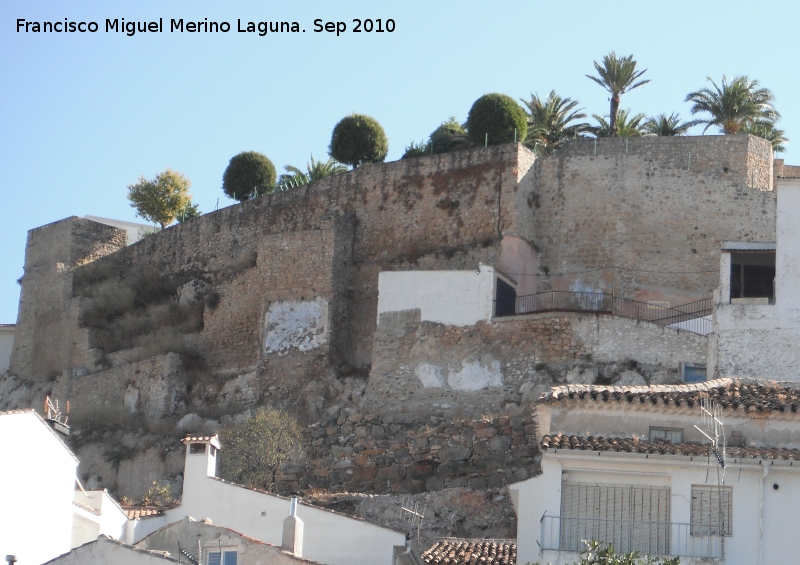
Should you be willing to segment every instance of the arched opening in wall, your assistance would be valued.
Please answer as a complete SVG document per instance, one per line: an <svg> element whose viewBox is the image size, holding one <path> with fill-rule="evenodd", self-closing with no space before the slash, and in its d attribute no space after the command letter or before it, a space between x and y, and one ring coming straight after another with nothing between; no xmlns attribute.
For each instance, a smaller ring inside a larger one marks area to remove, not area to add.
<svg viewBox="0 0 800 565"><path fill-rule="evenodd" d="M517 296L515 287L498 276L496 279L495 302L495 317L511 316L516 313L516 300Z"/></svg>

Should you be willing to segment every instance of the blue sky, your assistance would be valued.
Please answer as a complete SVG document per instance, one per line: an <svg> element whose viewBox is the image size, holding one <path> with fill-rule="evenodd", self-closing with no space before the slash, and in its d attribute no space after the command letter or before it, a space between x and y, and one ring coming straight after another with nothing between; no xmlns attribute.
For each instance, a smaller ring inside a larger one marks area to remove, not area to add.
<svg viewBox="0 0 800 565"><path fill-rule="evenodd" d="M706 86L705 78L746 74L772 90L790 143L784 156L789 164L800 164L800 108L796 67L798 6L791 2L705 1L701 2L475 1L330 2L156 1L81 2L4 0L0 16L0 225L0 323L15 323L27 230L72 215L93 215L138 221L126 198L127 187L141 175L151 177L170 166L191 178L193 198L203 212L234 204L221 193L221 176L231 156L248 149L263 152L281 169L288 164L303 166L310 157L325 158L332 128L341 117L353 112L370 114L383 124L390 142L388 161L398 159L409 142L420 141L451 115L463 121L476 97L496 91L518 98L551 91L577 99L589 114L609 112L606 93L583 75L593 72L592 62L610 51L633 55L653 82L623 97L622 106L648 115L674 111L689 119L686 93ZM231 22L230 33L172 33L127 35L103 32L106 17L137 21L177 18ZM394 19L394 33L314 33L313 21L317 19L346 22L350 29L354 18ZM33 21L97 21L99 33L16 33L17 18ZM306 33L259 35L235 32L238 21L297 21Z"/></svg>

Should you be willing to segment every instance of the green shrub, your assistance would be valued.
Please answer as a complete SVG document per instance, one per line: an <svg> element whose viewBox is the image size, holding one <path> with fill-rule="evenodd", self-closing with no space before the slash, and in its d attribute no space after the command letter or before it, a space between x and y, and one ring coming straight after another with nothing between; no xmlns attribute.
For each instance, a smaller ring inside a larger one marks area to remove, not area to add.
<svg viewBox="0 0 800 565"><path fill-rule="evenodd" d="M401 159L405 159L409 158L418 157L430 154L430 145L420 141L419 145L412 141L409 146L406 147Z"/></svg>
<svg viewBox="0 0 800 565"><path fill-rule="evenodd" d="M355 168L362 164L383 162L388 154L388 141L381 125L373 117L357 114L353 114L344 118L334 127L329 148L329 153L331 157L340 162L350 165Z"/></svg>
<svg viewBox="0 0 800 565"><path fill-rule="evenodd" d="M476 144L484 144L487 134L489 146L525 140L527 132L527 117L524 111L511 97L497 93L484 95L475 102L470 110L466 124L469 140Z"/></svg>
<svg viewBox="0 0 800 565"><path fill-rule="evenodd" d="M226 195L241 202L270 192L274 189L277 176L276 170L270 159L258 152L250 151L241 153L231 158L223 176L223 190Z"/></svg>
<svg viewBox="0 0 800 565"><path fill-rule="evenodd" d="M439 154L465 148L470 145L466 130L456 121L455 117L451 117L450 119L444 122L430 134L429 141L433 148L433 154Z"/></svg>

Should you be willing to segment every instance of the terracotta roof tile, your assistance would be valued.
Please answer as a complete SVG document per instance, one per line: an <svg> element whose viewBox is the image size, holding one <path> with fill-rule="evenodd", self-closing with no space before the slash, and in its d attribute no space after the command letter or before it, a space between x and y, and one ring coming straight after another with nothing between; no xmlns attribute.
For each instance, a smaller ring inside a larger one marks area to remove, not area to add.
<svg viewBox="0 0 800 565"><path fill-rule="evenodd" d="M648 441L631 438L618 438L598 436L581 436L559 434L543 436L540 442L541 450L554 449L564 449L594 451L606 451L651 454L697 456L708 456L710 446L706 444L686 443L674 444L667 441ZM800 449L773 448L767 447L726 447L728 458L779 460L800 461Z"/></svg>
<svg viewBox="0 0 800 565"><path fill-rule="evenodd" d="M430 548L421 554L421 558L429 565L514 565L516 561L516 544L511 540L477 540L451 539L440 539Z"/></svg>
<svg viewBox="0 0 800 565"><path fill-rule="evenodd" d="M180 440L184 443L195 442L209 442L213 440L218 439L217 435L208 436L190 435Z"/></svg>
<svg viewBox="0 0 800 565"><path fill-rule="evenodd" d="M626 386L568 385L555 387L539 396L539 403L554 403L567 400L609 402L683 406L694 407L701 397L707 397L726 409L763 412L786 412L797 413L800 408L800 389L785 385L775 381L723 378L699 383L672 385Z"/></svg>
<svg viewBox="0 0 800 565"><path fill-rule="evenodd" d="M163 515L165 510L166 510L172 507L142 506L131 506L125 505L121 507L127 515L129 519L136 519L156 516Z"/></svg>

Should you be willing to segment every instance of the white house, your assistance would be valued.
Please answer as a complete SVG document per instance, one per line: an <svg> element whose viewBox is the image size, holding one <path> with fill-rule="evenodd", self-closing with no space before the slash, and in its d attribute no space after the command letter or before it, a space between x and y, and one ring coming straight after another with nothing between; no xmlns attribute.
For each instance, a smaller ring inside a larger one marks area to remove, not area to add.
<svg viewBox="0 0 800 565"><path fill-rule="evenodd" d="M172 556L192 557L202 564L233 565L314 565L316 562L299 557L284 549L244 535L229 528L208 523L208 521L197 521L189 517L185 517L180 521L166 526L151 534L136 544L137 548L153 551L168 552Z"/></svg>
<svg viewBox="0 0 800 565"><path fill-rule="evenodd" d="M59 436L35 411L30 409L0 412L0 482L3 486L3 510L0 514L0 555L16 555L19 565L36 565L70 550L74 508L73 504L76 472L78 461Z"/></svg>
<svg viewBox="0 0 800 565"><path fill-rule="evenodd" d="M14 555L20 565L37 565L105 534L119 540L125 537L128 523L127 515L105 491L84 491L76 480L78 460L63 442L63 433L69 431L56 414L53 419L44 419L31 409L0 412L0 482L3 486L3 502L5 511L0 514L0 555Z"/></svg>
<svg viewBox="0 0 800 565"><path fill-rule="evenodd" d="M793 535L794 518L800 499L800 390L769 381L721 379L697 384L643 386L609 386L571 385L555 387L541 396L536 408L542 458L540 475L509 486L518 518L517 563L542 561L560 564L576 562L583 538L612 543L617 550L681 557L681 564L697 562L742 565L796 562L800 551L800 536ZM701 417L700 401L713 400L723 422L716 451L695 425L715 437Z"/></svg>
<svg viewBox="0 0 800 565"><path fill-rule="evenodd" d="M709 375L757 378L763 376L779 380L800 381L800 349L797 345L800 340L800 214L800 178L782 178L777 196L777 243L728 242L724 244L720 262L720 288L714 295L714 331L709 338Z"/></svg>
<svg viewBox="0 0 800 565"><path fill-rule="evenodd" d="M208 519L212 522L266 543L291 549L296 556L331 565L393 565L398 548L405 550L406 541L405 534L332 511L301 503L296 506L296 513L292 509L292 499L233 484L216 477L216 462L220 444L216 436L189 436L182 441L186 444L186 457L181 505L165 511L163 515L136 521L133 527L135 542L166 525L181 521L188 515L199 520ZM284 523L291 515L297 519L298 534L293 534L292 539L286 540Z"/></svg>
<svg viewBox="0 0 800 565"><path fill-rule="evenodd" d="M177 557L170 556L163 552L140 549L102 534L96 540L79 546L66 553L46 562L42 565L165 565L169 563L187 563L185 558L180 562Z"/></svg>

